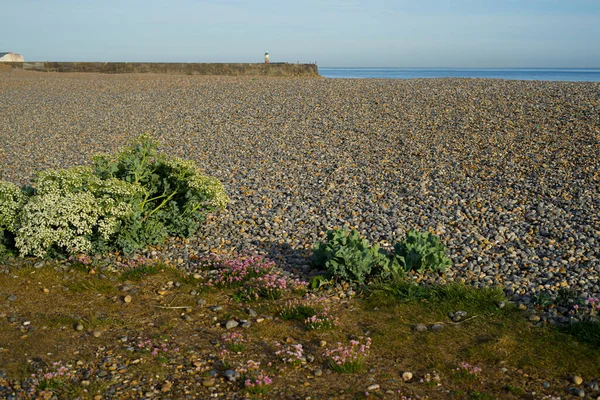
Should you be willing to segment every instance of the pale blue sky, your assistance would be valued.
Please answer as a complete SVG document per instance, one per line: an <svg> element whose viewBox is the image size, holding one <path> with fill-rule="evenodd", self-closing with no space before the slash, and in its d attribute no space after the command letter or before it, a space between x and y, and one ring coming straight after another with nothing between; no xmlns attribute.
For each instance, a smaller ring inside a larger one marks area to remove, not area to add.
<svg viewBox="0 0 600 400"><path fill-rule="evenodd" d="M600 0L348 0L307 0L290 2L282 0L101 0L0 0L0 50L21 53L29 61L262 62L264 51L269 50L272 61L317 62L320 67L355 66L432 67L600 67Z"/></svg>

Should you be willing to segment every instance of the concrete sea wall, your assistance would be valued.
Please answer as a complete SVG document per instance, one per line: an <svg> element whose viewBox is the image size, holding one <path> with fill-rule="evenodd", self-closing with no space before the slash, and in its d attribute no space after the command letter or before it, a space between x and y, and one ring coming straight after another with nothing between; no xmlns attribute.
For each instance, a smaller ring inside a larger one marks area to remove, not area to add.
<svg viewBox="0 0 600 400"><path fill-rule="evenodd" d="M32 71L47 72L84 72L107 73L149 73L195 75L219 75L242 76L319 76L317 64L298 64L276 63L271 64L255 63L140 63L118 62L11 62L10 66L14 68Z"/></svg>

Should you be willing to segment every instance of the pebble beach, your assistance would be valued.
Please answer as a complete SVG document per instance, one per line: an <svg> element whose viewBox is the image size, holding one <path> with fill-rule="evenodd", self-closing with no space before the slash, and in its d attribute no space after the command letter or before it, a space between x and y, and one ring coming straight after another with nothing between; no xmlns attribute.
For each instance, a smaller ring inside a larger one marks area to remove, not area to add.
<svg viewBox="0 0 600 400"><path fill-rule="evenodd" d="M85 164L97 152L114 152L144 132L159 140L162 152L196 161L204 171L222 181L231 200L226 210L211 216L195 237L185 240L172 240L155 250L184 268L193 269L195 256L209 252L251 251L268 255L286 269L306 276L312 247L333 227L355 228L370 240L390 249L409 229L430 230L441 238L454 265L446 273L412 277L417 280L443 282L458 281L478 286L501 285L509 295L526 304L541 292L555 297L562 287L586 297L600 297L600 83L585 83L467 79L419 79L415 80L233 77L199 76L69 74L0 71L0 179L26 184L37 170Z"/></svg>

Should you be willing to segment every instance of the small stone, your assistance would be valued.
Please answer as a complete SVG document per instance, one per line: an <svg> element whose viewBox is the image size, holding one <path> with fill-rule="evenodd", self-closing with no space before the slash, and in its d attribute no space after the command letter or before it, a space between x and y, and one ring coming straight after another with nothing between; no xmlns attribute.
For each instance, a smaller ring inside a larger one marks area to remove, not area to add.
<svg viewBox="0 0 600 400"><path fill-rule="evenodd" d="M314 356L315 355L310 354L306 355L306 361L310 363L314 362L315 358Z"/></svg>
<svg viewBox="0 0 600 400"><path fill-rule="evenodd" d="M47 293L46 294L50 292L51 291L47 288L43 288L43 293Z"/></svg>
<svg viewBox="0 0 600 400"><path fill-rule="evenodd" d="M238 372L234 370L226 370L223 375L229 382L235 382L240 376L239 372Z"/></svg>
<svg viewBox="0 0 600 400"><path fill-rule="evenodd" d="M570 394L576 397L584 398L585 396L585 392L583 389L575 387L571 387L567 389L569 393Z"/></svg>
<svg viewBox="0 0 600 400"><path fill-rule="evenodd" d="M265 318L259 317L261 318L257 318L256 321L257 323L261 323L261 322L265 321Z"/></svg>
<svg viewBox="0 0 600 400"><path fill-rule="evenodd" d="M123 297L123 301L128 304L129 302L130 304L132 300L132 296L131 295L127 295Z"/></svg>
<svg viewBox="0 0 600 400"><path fill-rule="evenodd" d="M15 301L17 298L17 296L15 295L9 295L7 298L8 301Z"/></svg>
<svg viewBox="0 0 600 400"><path fill-rule="evenodd" d="M251 327L251 322L249 321L242 321L240 325L241 327L246 329Z"/></svg>
<svg viewBox="0 0 600 400"><path fill-rule="evenodd" d="M413 330L417 332L422 332L427 331L427 326L423 324L416 324L413 326Z"/></svg>
<svg viewBox="0 0 600 400"><path fill-rule="evenodd" d="M83 331L84 327L83 324L79 323L75 325L75 330L78 331Z"/></svg>
<svg viewBox="0 0 600 400"><path fill-rule="evenodd" d="M367 387L367 391L375 391L380 389L380 385L378 384L373 384Z"/></svg>
<svg viewBox="0 0 600 400"><path fill-rule="evenodd" d="M194 289L190 291L190 295L194 296L197 295L198 291L197 293L197 290Z"/></svg>
<svg viewBox="0 0 600 400"><path fill-rule="evenodd" d="M248 310L248 315L249 313L250 317L255 317L257 316L257 312L254 309L250 308Z"/></svg>
<svg viewBox="0 0 600 400"><path fill-rule="evenodd" d="M96 331L93 331L93 335L94 337L99 338L101 335L102 337L102 331L98 330L94 330Z"/></svg>
<svg viewBox="0 0 600 400"><path fill-rule="evenodd" d="M588 383L587 382L586 387L593 391L597 391L599 390L599 386L597 382L593 381L592 381Z"/></svg>
<svg viewBox="0 0 600 400"><path fill-rule="evenodd" d="M550 388L550 386L551 386L549 382L545 381L543 383L542 381L542 386L546 389Z"/></svg>
<svg viewBox="0 0 600 400"><path fill-rule="evenodd" d="M468 315L466 311L465 311L460 310L453 313L450 313L449 316L452 321L457 322L464 320L467 316Z"/></svg>
<svg viewBox="0 0 600 400"><path fill-rule="evenodd" d="M91 382L88 380L82 380L80 383L81 385L85 387L85 386L89 386Z"/></svg>
<svg viewBox="0 0 600 400"><path fill-rule="evenodd" d="M323 373L322 369L317 369L314 371L314 375L317 377L319 377L323 375Z"/></svg>
<svg viewBox="0 0 600 400"><path fill-rule="evenodd" d="M497 303L497 307L501 309L502 309L506 306L506 302L504 301L498 301Z"/></svg>
<svg viewBox="0 0 600 400"><path fill-rule="evenodd" d="M193 318L191 316L186 314L182 316L182 319L187 322L192 322L193 320Z"/></svg>
<svg viewBox="0 0 600 400"><path fill-rule="evenodd" d="M193 275L194 280L195 279L201 279L202 276L200 274L196 273Z"/></svg>
<svg viewBox="0 0 600 400"><path fill-rule="evenodd" d="M438 323L431 325L431 330L435 332L442 330L444 327L444 325L442 324L436 324Z"/></svg>
<svg viewBox="0 0 600 400"><path fill-rule="evenodd" d="M223 307L219 305L216 306L210 306L209 309L210 310L214 312L222 311Z"/></svg>
<svg viewBox="0 0 600 400"><path fill-rule="evenodd" d="M215 385L215 380L214 378L211 378L203 380L202 385L205 387L210 387Z"/></svg>
<svg viewBox="0 0 600 400"><path fill-rule="evenodd" d="M533 314L529 316L529 321L533 322L537 322L541 319L539 315L535 314Z"/></svg>
<svg viewBox="0 0 600 400"><path fill-rule="evenodd" d="M583 380L579 375L578 377L577 375L572 377L571 382L576 385L581 385L583 381Z"/></svg>
<svg viewBox="0 0 600 400"><path fill-rule="evenodd" d="M402 376L403 381L407 382L413 379L413 373L409 371L407 371L403 373Z"/></svg>
<svg viewBox="0 0 600 400"><path fill-rule="evenodd" d="M527 310L527 306L525 304L521 303L518 305L518 309L521 310Z"/></svg>
<svg viewBox="0 0 600 400"><path fill-rule="evenodd" d="M170 391L172 387L172 383L169 381L167 381L162 385L161 392L165 393Z"/></svg>
<svg viewBox="0 0 600 400"><path fill-rule="evenodd" d="M327 344L328 343L324 340L321 340L319 343L319 347L325 347Z"/></svg>
<svg viewBox="0 0 600 400"><path fill-rule="evenodd" d="M201 298L197 300L196 303L198 305L204 305L206 304L206 300Z"/></svg>
<svg viewBox="0 0 600 400"><path fill-rule="evenodd" d="M43 267L44 267L45 263L44 261L39 261L41 262L36 263L34 266L35 269L39 269Z"/></svg>
<svg viewBox="0 0 600 400"><path fill-rule="evenodd" d="M232 329L238 326L240 324L236 321L234 320L230 320L225 323L225 328L228 329Z"/></svg>

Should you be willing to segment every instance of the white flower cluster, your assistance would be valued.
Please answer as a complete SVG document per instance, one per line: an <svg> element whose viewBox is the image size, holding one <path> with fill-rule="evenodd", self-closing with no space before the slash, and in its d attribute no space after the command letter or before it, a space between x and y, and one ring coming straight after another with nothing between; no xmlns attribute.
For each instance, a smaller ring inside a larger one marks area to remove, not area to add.
<svg viewBox="0 0 600 400"><path fill-rule="evenodd" d="M186 160L175 157L164 161L166 165L176 171L181 171L185 174L185 178L187 182L188 188L195 192L199 197L207 199L203 204L195 204L190 206L197 208L201 206L210 209L221 210L225 208L229 200L223 185L218 179L204 175L195 163L191 160Z"/></svg>
<svg viewBox="0 0 600 400"><path fill-rule="evenodd" d="M97 233L106 241L110 240L111 236L117 232L120 219L130 214L133 210L131 200L142 195L143 189L138 185L131 184L115 179L102 180L95 176L88 167L75 167L70 169L56 170L46 170L36 174L37 192L22 209L20 224L14 243L22 256L29 255L44 257L50 248L54 247L74 252L86 252L92 250L92 236Z"/></svg>
<svg viewBox="0 0 600 400"><path fill-rule="evenodd" d="M18 225L18 215L22 206L25 201L25 197L19 188L14 184L10 182L0 181L0 230L5 229L14 233Z"/></svg>
<svg viewBox="0 0 600 400"><path fill-rule="evenodd" d="M21 256L45 257L54 253L77 253L101 251L113 246L124 249L138 248L167 234L191 235L204 213L225 208L228 198L221 182L214 178L204 175L193 161L167 157L156 152L156 143L147 136L142 136L117 156L96 156L94 166L79 166L66 169L50 169L37 172L34 181L34 187L28 192L8 182L0 182L0 240L4 231L14 234L14 243Z"/></svg>

